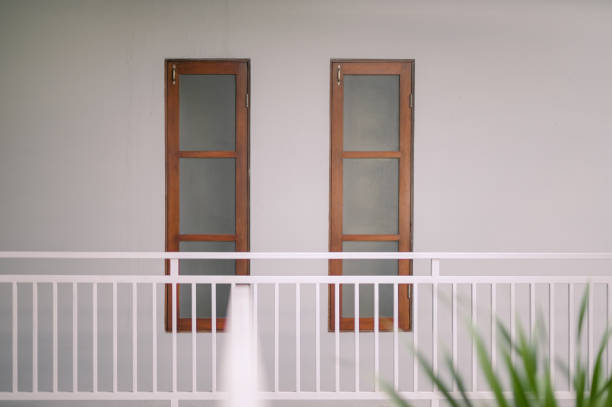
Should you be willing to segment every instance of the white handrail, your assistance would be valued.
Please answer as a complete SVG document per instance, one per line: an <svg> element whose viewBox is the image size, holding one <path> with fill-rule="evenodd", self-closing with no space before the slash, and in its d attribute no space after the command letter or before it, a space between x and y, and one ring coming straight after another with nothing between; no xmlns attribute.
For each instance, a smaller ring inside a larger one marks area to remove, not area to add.
<svg viewBox="0 0 612 407"><path fill-rule="evenodd" d="M521 284L540 284L559 283L574 284L597 283L607 283L612 282L612 275L569 275L565 276L553 275L529 276L501 275L442 275L438 277L422 275L379 275L375 276L359 275L215 275L179 275L175 276L165 275L82 275L64 275L52 274L46 275L24 274L0 274L0 283L74 283L146 283L209 284L252 284L256 283L265 284L293 284L297 283L320 284L373 284L374 280L380 284L450 284L454 283L463 284L502 284L506 283Z"/></svg>
<svg viewBox="0 0 612 407"><path fill-rule="evenodd" d="M311 259L417 259L466 260L612 260L612 252L103 252L99 251L87 252L63 251L0 251L0 259L131 259L135 260L168 259L249 259L253 260L294 259L298 260Z"/></svg>

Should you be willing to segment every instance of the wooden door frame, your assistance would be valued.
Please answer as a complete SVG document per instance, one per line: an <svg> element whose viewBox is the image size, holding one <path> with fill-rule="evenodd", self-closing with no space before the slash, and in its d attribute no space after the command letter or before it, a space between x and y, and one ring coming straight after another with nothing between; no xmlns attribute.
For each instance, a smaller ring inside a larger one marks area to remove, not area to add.
<svg viewBox="0 0 612 407"><path fill-rule="evenodd" d="M330 64L330 177L329 252L342 252L342 241L397 241L399 252L412 251L413 180L414 60L375 60L353 59L331 59ZM398 235L344 235L342 230L343 186L343 158L397 158L399 162L399 204ZM345 152L343 148L343 108L344 74L383 75L400 75L399 128L399 151L359 151ZM398 286L398 303L399 309L398 328L404 331L411 331L412 291L410 285L403 284ZM328 328L331 333L335 330L335 294L334 285L329 285ZM342 285L339 287L340 331L353 331L355 324L354 318L342 317ZM342 260L332 258L329 262L328 275L342 275ZM412 260L398 260L398 275L412 275ZM359 317L359 331L374 331L374 318ZM379 331L388 331L393 329L393 318L379 318Z"/></svg>
<svg viewBox="0 0 612 407"><path fill-rule="evenodd" d="M249 251L249 156L250 104L248 99L250 94L250 59L165 59L165 94L166 190L166 235L165 250L171 252L178 252L180 241L234 241L236 251ZM236 76L235 130L236 138L235 151L179 151L179 82L181 74L224 74ZM234 234L180 234L179 227L179 164L180 158L234 158L236 162L235 222L236 228ZM171 284L165 286L165 328L168 332L172 330L172 295ZM192 330L191 318L180 318L179 286L177 285L176 307L177 319L177 331L183 332ZM249 275L249 260L236 260L235 269L237 275ZM210 331L212 327L211 318L197 318L196 325L198 331ZM217 318L216 325L217 330L223 330L225 326L225 318ZM169 275L169 261L165 262L165 273Z"/></svg>

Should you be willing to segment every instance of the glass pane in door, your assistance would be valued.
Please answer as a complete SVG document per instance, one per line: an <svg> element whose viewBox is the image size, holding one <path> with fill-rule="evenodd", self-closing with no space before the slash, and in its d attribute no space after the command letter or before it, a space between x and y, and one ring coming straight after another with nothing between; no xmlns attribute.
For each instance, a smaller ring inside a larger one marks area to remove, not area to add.
<svg viewBox="0 0 612 407"><path fill-rule="evenodd" d="M182 158L180 162L180 217L179 228L181 234L235 234L235 159L212 159Z"/></svg>
<svg viewBox="0 0 612 407"><path fill-rule="evenodd" d="M235 150L235 115L236 83L234 75L203 75L179 75L179 150L210 150L231 151Z"/></svg>
<svg viewBox="0 0 612 407"><path fill-rule="evenodd" d="M344 159L343 170L343 234L398 234L399 184L399 164L397 159Z"/></svg>
<svg viewBox="0 0 612 407"><path fill-rule="evenodd" d="M343 120L343 142L345 151L399 151L399 75L345 75L343 81L344 85Z"/></svg>

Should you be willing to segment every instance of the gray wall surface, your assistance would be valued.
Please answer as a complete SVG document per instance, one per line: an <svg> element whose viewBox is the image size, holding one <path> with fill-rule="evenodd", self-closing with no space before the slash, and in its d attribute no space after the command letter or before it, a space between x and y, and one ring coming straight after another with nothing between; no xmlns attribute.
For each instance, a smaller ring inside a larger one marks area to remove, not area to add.
<svg viewBox="0 0 612 407"><path fill-rule="evenodd" d="M253 251L326 251L328 247L329 163L329 63L331 58L415 58L414 197L414 250L419 251L612 251L612 175L611 54L612 6L605 1L456 2L418 1L310 1L0 1L0 176L0 250L164 250L164 58L251 58L251 247ZM60 263L1 262L1 273L162 273L162 264L153 262ZM609 273L609 264L442 262L442 273L569 273L584 272ZM293 388L292 293L281 289L281 335L290 345L281 349L281 389ZM303 292L303 389L313 386L313 293L311 286ZM326 261L259 261L252 264L252 274L327 274ZM10 324L0 323L0 383L6 390L10 379ZM333 337L323 335L324 389L332 386ZM129 342L120 348L123 382L130 384ZM0 320L10 321L10 287L2 287ZM101 385L108 386L109 347L101 345ZM371 363L371 338L362 339L364 372ZM69 346L63 367L60 387L70 383ZM146 355L151 326L141 322L142 352ZM101 308L101 336L108 335L109 306ZM19 288L24 319L28 320L28 286ZM139 315L148 315L146 287L141 287ZM84 285L80 309L85 316L91 309ZM121 313L120 329L129 336L129 313ZM343 387L351 388L351 365L343 369ZM129 311L129 292L120 287L120 303ZM84 370L92 361L85 348L79 356ZM181 351L181 361L190 362L186 336ZM259 315L270 315L272 303L262 302ZM351 336L345 335L346 358L352 357ZM269 346L262 349L269 372L272 356ZM269 335L274 325L262 320L262 335ZM27 388L27 353L20 362ZM60 308L70 328L70 304ZM160 346L169 346L169 336L159 331ZM427 323L427 296L423 296L423 324ZM428 273L427 264L417 263L416 273ZM28 330L19 333L27 351ZM559 298L558 309L562 313L568 298ZM388 355L383 357L383 371L390 369ZM478 293L484 303L489 294L484 288ZM163 368L159 383L170 383ZM41 358L41 376L50 362ZM211 339L200 335L202 350ZM141 372L151 362L143 355ZM326 294L321 297L322 310L326 308ZM41 302L50 294L41 289ZM401 382L411 383L408 371ZM180 376L187 386L191 378Z"/></svg>

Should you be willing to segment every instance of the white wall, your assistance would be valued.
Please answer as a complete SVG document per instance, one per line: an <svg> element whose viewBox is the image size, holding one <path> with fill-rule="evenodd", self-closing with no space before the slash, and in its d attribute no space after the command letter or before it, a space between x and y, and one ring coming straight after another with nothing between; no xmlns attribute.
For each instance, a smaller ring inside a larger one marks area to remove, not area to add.
<svg viewBox="0 0 612 407"><path fill-rule="evenodd" d="M329 106L329 62L331 58L414 58L416 62L414 221L414 250L425 251L612 251L612 171L610 157L612 149L611 74L612 6L605 2L433 2L421 1L402 2L170 1L4 1L0 3L0 156L0 250L162 250L164 246L164 88L163 65L164 58L251 58L251 175L251 248L256 251L326 251L328 236ZM254 263L252 273L327 273L325 262L306 263ZM135 272L161 272L159 265L138 265L126 269ZM446 272L464 272L467 266L455 264ZM501 270L515 270L514 266L500 265ZM33 269L15 267L1 271Z"/></svg>

